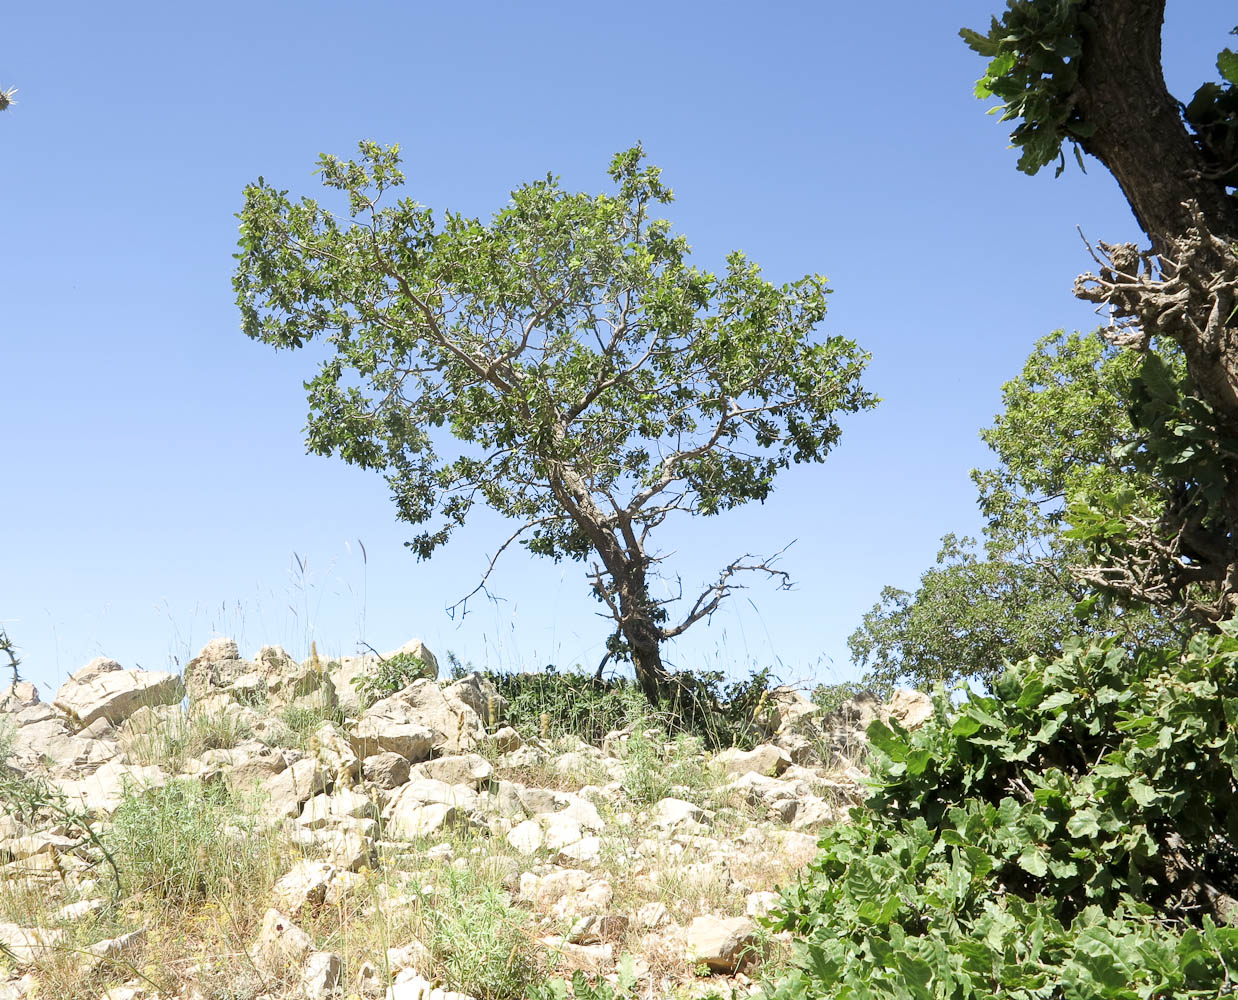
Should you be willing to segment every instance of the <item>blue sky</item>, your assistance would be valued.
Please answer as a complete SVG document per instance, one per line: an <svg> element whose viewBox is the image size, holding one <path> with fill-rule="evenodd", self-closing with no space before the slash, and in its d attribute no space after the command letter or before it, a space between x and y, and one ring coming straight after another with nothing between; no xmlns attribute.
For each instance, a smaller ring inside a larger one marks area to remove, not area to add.
<svg viewBox="0 0 1238 1000"><path fill-rule="evenodd" d="M577 565L558 566L513 551L491 582L502 603L474 602L467 618L451 620L444 607L471 590L505 530L495 516L478 517L429 563L419 563L401 546L412 530L396 522L382 477L303 453L307 356L276 352L241 335L230 283L242 186L260 175L296 194L315 194L318 153L350 154L360 138L402 145L410 195L426 205L488 216L517 184L555 172L569 189L602 190L609 156L639 139L677 195L667 214L707 268L741 248L778 282L821 271L835 288L824 332L849 335L874 356L865 383L885 400L877 410L847 420L841 445L824 465L788 471L770 500L711 520L667 525L661 540L687 590L743 551L770 553L795 540L782 563L798 581L792 594L756 585L669 650L675 664L740 672L769 664L786 680L853 678L845 641L886 583L912 588L947 531L979 533L969 469L989 460L976 434L1000 408L1000 384L1017 371L1036 338L1056 328L1092 328L1096 318L1069 294L1074 275L1090 266L1075 225L1094 239L1134 239L1138 231L1114 183L1096 162L1061 177L1018 175L1003 129L970 94L983 65L956 37L959 26L984 27L1000 0L941 3L555 3L30 4L6 10L0 44L0 87L19 87L18 104L0 118L0 619L24 653L26 675L49 689L96 654L151 669L181 663L215 634L234 635L247 653L276 642L303 656L312 638L325 654L395 646L414 635L481 668L596 665L607 631ZM1205 79L1235 17L1229 1L1173 0L1164 38L1167 80L1180 98Z"/></svg>

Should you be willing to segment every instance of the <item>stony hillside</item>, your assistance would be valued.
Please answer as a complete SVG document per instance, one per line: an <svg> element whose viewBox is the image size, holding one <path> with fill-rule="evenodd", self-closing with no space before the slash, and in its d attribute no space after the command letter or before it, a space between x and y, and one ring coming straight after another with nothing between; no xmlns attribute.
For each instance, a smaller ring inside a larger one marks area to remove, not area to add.
<svg viewBox="0 0 1238 1000"><path fill-rule="evenodd" d="M242 660L234 641L211 641L179 676L96 659L71 676L49 705L26 683L0 694L0 998L240 1000L336 996L399 1000L469 996L484 1000L571 995L577 969L576 994L650 997L747 995L785 958L786 944L763 929L760 918L814 853L820 827L839 821L862 792L864 726L881 715L915 727L932 711L925 698L901 691L889 706L858 698L828 716L791 688L771 691L752 718L754 749L707 754L691 736L674 737L636 703L627 722L593 743L552 733L549 717L517 718L490 679L474 674L439 682L436 658L416 641L392 654L299 663L275 646ZM416 668L393 691L389 666L397 662Z"/></svg>

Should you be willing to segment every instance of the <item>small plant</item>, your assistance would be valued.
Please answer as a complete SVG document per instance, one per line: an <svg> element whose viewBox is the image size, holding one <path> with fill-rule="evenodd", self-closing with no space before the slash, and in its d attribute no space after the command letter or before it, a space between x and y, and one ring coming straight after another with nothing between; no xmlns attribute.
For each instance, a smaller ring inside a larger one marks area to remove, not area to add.
<svg viewBox="0 0 1238 1000"><path fill-rule="evenodd" d="M532 988L527 995L530 1000L588 1000L635 1000L638 980L633 957L626 953L619 960L616 981L613 985L600 977L590 977L582 970L574 971L570 984L562 978L549 979L543 986Z"/></svg>
<svg viewBox="0 0 1238 1000"><path fill-rule="evenodd" d="M312 749L315 734L324 722L331 722L342 726L344 719L343 714L338 708L312 707L289 705L282 709L278 717L278 727L264 736L264 740L270 745L305 751Z"/></svg>
<svg viewBox="0 0 1238 1000"><path fill-rule="evenodd" d="M414 887L424 902L420 911L422 925L419 937L428 950L435 974L453 989L483 1000L515 1000L526 997L532 985L540 980L529 913L513 906L500 884L484 870L446 868L431 887Z"/></svg>
<svg viewBox="0 0 1238 1000"><path fill-rule="evenodd" d="M410 653L398 653L380 661L372 671L354 677L351 682L363 706L367 706L382 698L399 691L421 678L429 676L428 666L423 659Z"/></svg>
<svg viewBox="0 0 1238 1000"><path fill-rule="evenodd" d="M274 867L273 840L260 834L253 816L222 784L204 785L192 779L173 779L163 786L130 791L115 812L105 840L118 859L126 888L130 893L150 893L164 900L186 902L221 897L251 883Z"/></svg>

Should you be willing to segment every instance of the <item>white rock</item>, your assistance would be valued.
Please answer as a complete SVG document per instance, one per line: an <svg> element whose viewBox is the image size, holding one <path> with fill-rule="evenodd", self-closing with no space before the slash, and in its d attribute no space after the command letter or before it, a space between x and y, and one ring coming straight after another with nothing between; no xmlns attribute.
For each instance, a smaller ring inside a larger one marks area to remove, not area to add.
<svg viewBox="0 0 1238 1000"><path fill-rule="evenodd" d="M288 916L273 908L266 911L260 931L249 952L250 959L261 974L275 978L283 977L292 969L302 967L313 949L312 941L304 931L293 923Z"/></svg>
<svg viewBox="0 0 1238 1000"><path fill-rule="evenodd" d="M295 919L303 910L321 906L325 901L328 888L337 871L334 865L322 861L301 860L275 883L272 893L276 908Z"/></svg>
<svg viewBox="0 0 1238 1000"><path fill-rule="evenodd" d="M53 703L55 708L69 716L82 728L102 718L114 725L121 723L143 705L158 705L173 704L183 699L184 691L180 679L174 674L158 671L126 670L116 661L101 657L93 660L72 675L61 687Z"/></svg>
<svg viewBox="0 0 1238 1000"><path fill-rule="evenodd" d="M321 951L313 951L305 960L300 983L303 996L308 1000L321 1000L334 994L339 986L342 972L342 961L336 953Z"/></svg>
<svg viewBox="0 0 1238 1000"><path fill-rule="evenodd" d="M544 840L543 830L541 824L534 820L526 820L513 828L506 836L508 843L520 853L526 855L533 855L543 848Z"/></svg>
<svg viewBox="0 0 1238 1000"><path fill-rule="evenodd" d="M419 764L416 769L426 777L444 782L450 785L469 785L479 790L489 782L493 774L493 769L489 762L479 755L474 753L436 758Z"/></svg>
<svg viewBox="0 0 1238 1000"><path fill-rule="evenodd" d="M709 821L709 813L692 803L679 799L668 797L657 802L649 811L649 821L653 826L664 829L671 829L686 823L705 823Z"/></svg>
<svg viewBox="0 0 1238 1000"><path fill-rule="evenodd" d="M756 955L757 936L755 924L746 917L723 918L711 915L703 915L693 919L686 931L687 958L690 963L707 965L712 971L731 974Z"/></svg>
<svg viewBox="0 0 1238 1000"><path fill-rule="evenodd" d="M714 764L728 775L741 775L751 771L762 775L777 776L781 774L793 763L786 750L771 744L764 744L748 751L732 748L721 752L714 757Z"/></svg>

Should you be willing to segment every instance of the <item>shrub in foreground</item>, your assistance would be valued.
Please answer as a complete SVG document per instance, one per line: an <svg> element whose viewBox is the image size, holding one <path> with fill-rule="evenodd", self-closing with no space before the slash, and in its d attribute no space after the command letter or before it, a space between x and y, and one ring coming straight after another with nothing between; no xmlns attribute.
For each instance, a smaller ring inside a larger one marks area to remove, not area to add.
<svg viewBox="0 0 1238 1000"><path fill-rule="evenodd" d="M799 937L796 968L775 991L778 998L1000 998L1004 1000L1226 996L1238 991L1238 902L1238 785L1238 628L1220 636L1196 636L1184 653L1121 650L1108 643L1070 645L1058 660L1026 660L997 680L993 697L972 694L956 709L939 693L937 717L915 734L873 723L875 789L853 824L832 829L799 885L785 892L775 926Z"/></svg>

